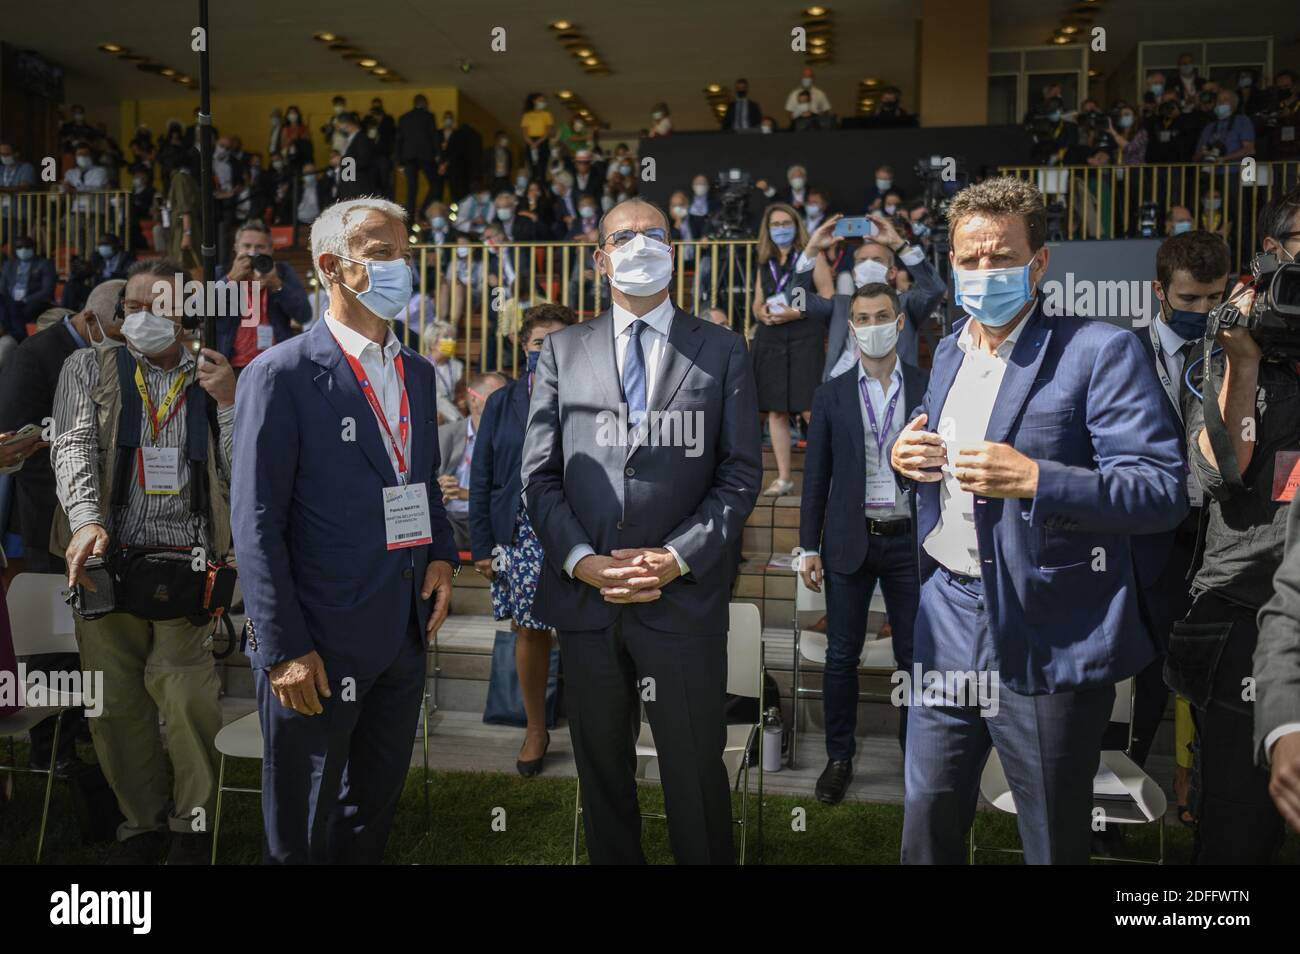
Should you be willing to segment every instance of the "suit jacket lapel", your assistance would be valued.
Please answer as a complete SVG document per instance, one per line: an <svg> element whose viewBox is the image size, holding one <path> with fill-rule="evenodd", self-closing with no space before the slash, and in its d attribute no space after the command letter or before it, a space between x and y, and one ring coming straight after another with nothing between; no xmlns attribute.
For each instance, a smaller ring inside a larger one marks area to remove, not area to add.
<svg viewBox="0 0 1300 954"><path fill-rule="evenodd" d="M985 440L992 442L1005 442L1013 423L1019 414L1028 396L1046 352L1051 330L1042 313L1042 297L1026 320L1026 326L1014 346L991 413Z"/></svg>
<svg viewBox="0 0 1300 954"><path fill-rule="evenodd" d="M510 405L522 431L526 431L530 402L530 395L528 387L528 375L526 370L524 375L516 381L510 396Z"/></svg>
<svg viewBox="0 0 1300 954"><path fill-rule="evenodd" d="M614 348L612 313L607 311L596 318L579 326L583 331L583 343L592 366L595 381L602 390L606 408L616 410L622 401L621 388Z"/></svg>
<svg viewBox="0 0 1300 954"><path fill-rule="evenodd" d="M355 438L366 457L388 486L395 483L395 474L384 445L378 422L336 340L322 318L312 329L311 357L324 370L314 378L322 393L341 418L350 417L355 423Z"/></svg>
<svg viewBox="0 0 1300 954"><path fill-rule="evenodd" d="M854 437L849 443L854 448L855 460L851 473L865 474L867 449L868 442L872 439L868 428L863 428L861 392L856 368L840 376L840 388L833 393L839 407L835 410L841 417L848 434Z"/></svg>
<svg viewBox="0 0 1300 954"><path fill-rule="evenodd" d="M637 433L630 434L627 457L631 457L651 436L656 414L664 410L675 394L703 344L700 325L682 310L675 310L668 337L663 348L647 408L647 427L638 439Z"/></svg>

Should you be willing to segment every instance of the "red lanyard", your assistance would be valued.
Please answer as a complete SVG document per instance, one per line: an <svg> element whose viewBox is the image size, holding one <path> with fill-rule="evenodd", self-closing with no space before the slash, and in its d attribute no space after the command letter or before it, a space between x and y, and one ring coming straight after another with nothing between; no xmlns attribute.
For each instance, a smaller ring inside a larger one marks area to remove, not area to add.
<svg viewBox="0 0 1300 954"><path fill-rule="evenodd" d="M405 485L407 470L403 448L407 447L409 431L409 401L404 381L404 364L400 353L393 360L402 388L399 409L399 421L398 436L400 440L394 438L385 414L366 372L359 360L344 350L343 352L377 420L388 439L397 460L399 479Z"/></svg>

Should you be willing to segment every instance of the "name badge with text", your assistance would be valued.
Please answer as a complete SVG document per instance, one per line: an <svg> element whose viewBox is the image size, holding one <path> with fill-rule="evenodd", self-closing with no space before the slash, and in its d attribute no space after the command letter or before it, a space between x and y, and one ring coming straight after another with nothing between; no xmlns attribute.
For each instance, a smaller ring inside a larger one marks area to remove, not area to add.
<svg viewBox="0 0 1300 954"><path fill-rule="evenodd" d="M387 543L387 549L391 550L432 543L430 514L426 487L424 483L415 484L383 488L383 502Z"/></svg>
<svg viewBox="0 0 1300 954"><path fill-rule="evenodd" d="M143 447L142 452L144 487L146 494L176 494L180 492L179 477L179 448Z"/></svg>

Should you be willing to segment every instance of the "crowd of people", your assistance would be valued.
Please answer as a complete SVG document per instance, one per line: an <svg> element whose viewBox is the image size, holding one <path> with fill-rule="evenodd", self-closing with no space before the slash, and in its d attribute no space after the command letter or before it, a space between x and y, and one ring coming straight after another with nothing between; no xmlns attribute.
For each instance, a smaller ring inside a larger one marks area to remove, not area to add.
<svg viewBox="0 0 1300 954"><path fill-rule="evenodd" d="M13 490L5 540L16 572L59 573L82 595L103 560L115 578L115 611L76 618L81 658L30 660L29 666L102 671L108 703L87 730L119 814L113 862L205 863L212 843L192 818L213 809L221 712L212 651L214 580L236 571L264 744L262 800L266 860L277 863L382 861L423 700L427 646L447 619L455 576L471 570L489 582L493 619L509 622L525 723L516 770L534 777L546 766L552 643L558 637L589 854L595 863L642 861L632 757L642 704L656 736L673 853L680 862L731 862L733 823L723 762L727 624L746 520L759 499L794 495L796 451L805 451L796 572L826 599L826 762L814 794L829 806L844 800L855 774L858 671L873 590L882 587L897 670L996 672L1002 691L997 713L955 697L904 706L898 727L906 774L902 860L943 863L963 859L985 759L995 749L1007 772L1027 861L1077 864L1121 837L1090 826L1094 777L1102 749L1123 748L1143 767L1174 692L1178 723L1176 795L1199 862L1268 862L1300 815L1300 511L1277 488L1300 446L1297 370L1240 329L1222 332L1208 367L1196 360L1210 308L1228 298L1248 308L1223 238L1172 207L1152 278L1161 311L1148 330L1046 314L1039 289L1050 258L1045 198L1026 180L981 175L951 199L944 223L883 164L866 166L860 194L833 195L797 163L779 181L755 181L741 216L757 237L749 274L719 276L695 244L723 231L719 188L701 171L662 208L639 195L638 158L622 143L607 151L581 118L558 125L542 93L527 96L518 136L481 134L420 96L397 118L376 97L363 117L338 96L323 127L311 131L296 105L273 113L265 164L237 138L213 132L220 263L216 282L235 304L205 348L164 286L199 273L196 126L137 131L129 162L76 109L59 133L74 162L63 178L68 191L100 191L124 165L162 232L123 241L111 229L65 278L19 233L0 275L0 468ZM1191 159L1236 159L1296 110L1291 75L1279 72L1270 90L1217 90L1184 71L1102 124L1091 101L1071 120L1053 87L1034 116L1052 125L1043 161L1165 161L1151 151L1174 126ZM73 710L32 730L31 765L73 775L84 724ZM1259 220L1260 250L1292 263L1300 252L1300 189L1271 200ZM808 69L784 105L791 130L833 127L831 105ZM519 242L573 239L566 306ZM473 303L493 285L510 291L479 354L459 351ZM273 226L308 225L315 295L275 251ZM646 437L664 411L698 415L701 454ZM721 122L728 132L776 129L740 79ZM1106 739L1117 683L1135 683L1131 745ZM940 319L947 294L931 238L947 228L960 325ZM674 294L679 268L704 281L698 317ZM436 283L411 255L412 236L439 246ZM876 108L883 125L909 122L889 88ZM646 136L672 135L668 105L658 103ZM856 238L836 233L848 216L868 225ZM771 449L776 475L763 487L763 450ZM631 430L609 441L610 410ZM1206 376L1222 381L1207 416Z"/></svg>

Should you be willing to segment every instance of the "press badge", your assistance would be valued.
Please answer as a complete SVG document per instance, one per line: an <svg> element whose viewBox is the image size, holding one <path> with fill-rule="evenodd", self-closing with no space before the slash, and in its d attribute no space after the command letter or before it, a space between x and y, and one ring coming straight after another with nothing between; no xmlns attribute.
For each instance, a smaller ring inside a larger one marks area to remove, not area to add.
<svg viewBox="0 0 1300 954"><path fill-rule="evenodd" d="M142 467L144 478L144 487L146 494L176 494L180 492L179 477L179 448L151 447L143 447L142 452Z"/></svg>
<svg viewBox="0 0 1300 954"><path fill-rule="evenodd" d="M770 312L779 314L791 309L787 295L783 292L779 292L765 299L765 303Z"/></svg>
<svg viewBox="0 0 1300 954"><path fill-rule="evenodd" d="M256 346L259 351L263 351L268 349L273 346L274 342L272 325L262 324L256 327Z"/></svg>
<svg viewBox="0 0 1300 954"><path fill-rule="evenodd" d="M383 503L388 551L431 543L431 525L426 483L383 488Z"/></svg>
<svg viewBox="0 0 1300 954"><path fill-rule="evenodd" d="M896 484L892 472L886 471L872 475L868 475L866 487L866 507L871 508L893 508L896 498Z"/></svg>
<svg viewBox="0 0 1300 954"><path fill-rule="evenodd" d="M1300 451L1278 451L1275 456L1272 501L1289 502L1294 498L1297 488L1300 484Z"/></svg>

